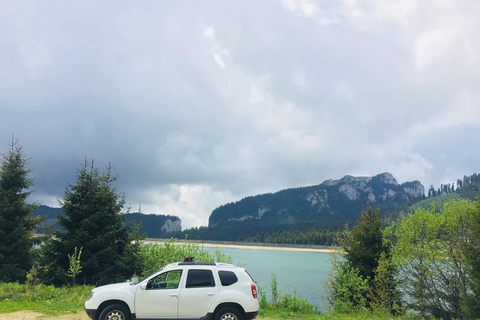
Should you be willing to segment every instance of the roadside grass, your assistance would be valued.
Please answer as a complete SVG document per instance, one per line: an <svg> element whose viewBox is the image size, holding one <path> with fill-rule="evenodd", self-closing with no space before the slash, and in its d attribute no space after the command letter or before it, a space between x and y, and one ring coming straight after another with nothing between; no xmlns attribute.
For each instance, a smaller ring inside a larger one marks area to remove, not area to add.
<svg viewBox="0 0 480 320"><path fill-rule="evenodd" d="M315 320L407 320L418 319L412 315L398 316L394 316L390 314L380 313L376 313L369 311L365 311L363 312L359 311L353 312L349 314L342 314L331 311L326 313L309 314L305 314L301 312L294 312L284 309L280 308L278 309L260 310L258 318L265 320L277 320L292 319Z"/></svg>
<svg viewBox="0 0 480 320"><path fill-rule="evenodd" d="M83 310L83 305L93 287L94 286L76 286L58 287L42 285L30 285L14 283L0 283L0 314L11 313L19 311L31 311L40 313L51 316L58 316L75 313ZM292 294L285 294L280 297L277 304L272 304L265 301L261 302L261 306L258 318L264 320L277 320L292 319L315 320L411 320L412 316L399 316L395 317L389 314L357 311L350 314L341 314L333 312L320 313L304 299L297 296L295 292Z"/></svg>
<svg viewBox="0 0 480 320"><path fill-rule="evenodd" d="M42 285L30 285L14 283L0 283L0 313L8 313L28 310L42 313L48 315L60 315L70 313L74 313L79 310L83 309L83 305L93 287L93 286L58 287Z"/></svg>

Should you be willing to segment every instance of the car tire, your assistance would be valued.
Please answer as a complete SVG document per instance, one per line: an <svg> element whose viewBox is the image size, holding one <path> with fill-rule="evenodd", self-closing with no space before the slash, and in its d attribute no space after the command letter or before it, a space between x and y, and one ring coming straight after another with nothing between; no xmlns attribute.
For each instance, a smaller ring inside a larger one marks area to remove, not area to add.
<svg viewBox="0 0 480 320"><path fill-rule="evenodd" d="M99 320L130 320L130 313L128 309L124 306L119 304L108 305L100 314Z"/></svg>
<svg viewBox="0 0 480 320"><path fill-rule="evenodd" d="M241 314L236 308L230 307L225 307L227 308L223 308L218 311L215 316L215 320L243 320L243 318Z"/></svg>

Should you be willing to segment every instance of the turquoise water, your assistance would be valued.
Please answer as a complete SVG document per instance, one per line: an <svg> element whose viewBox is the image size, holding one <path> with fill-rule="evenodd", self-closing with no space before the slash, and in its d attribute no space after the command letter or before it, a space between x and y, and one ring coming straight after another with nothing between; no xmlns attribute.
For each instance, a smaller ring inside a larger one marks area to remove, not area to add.
<svg viewBox="0 0 480 320"><path fill-rule="evenodd" d="M292 293L295 289L299 296L305 298L312 304L318 306L320 310L324 310L326 306L324 295L324 284L327 279L330 268L330 253L325 253L271 250L260 250L221 248L222 253L228 254L232 256L234 264L243 266L257 283L260 287L266 290L268 299L270 299L270 286L272 274L277 275L278 286L280 293ZM216 249L213 248L204 248L212 253Z"/></svg>

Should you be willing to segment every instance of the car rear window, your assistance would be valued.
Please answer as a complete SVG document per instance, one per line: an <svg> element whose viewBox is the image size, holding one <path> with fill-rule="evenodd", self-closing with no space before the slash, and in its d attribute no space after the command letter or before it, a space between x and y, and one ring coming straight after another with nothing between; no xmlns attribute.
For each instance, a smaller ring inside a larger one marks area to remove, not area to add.
<svg viewBox="0 0 480 320"><path fill-rule="evenodd" d="M187 281L186 284L186 288L190 288L211 287L215 287L215 282L213 276L213 274L211 270L196 270L192 269L188 271Z"/></svg>
<svg viewBox="0 0 480 320"><path fill-rule="evenodd" d="M237 282L238 280L238 279L235 273L230 271L220 271L218 272L221 282L222 286L229 286Z"/></svg>

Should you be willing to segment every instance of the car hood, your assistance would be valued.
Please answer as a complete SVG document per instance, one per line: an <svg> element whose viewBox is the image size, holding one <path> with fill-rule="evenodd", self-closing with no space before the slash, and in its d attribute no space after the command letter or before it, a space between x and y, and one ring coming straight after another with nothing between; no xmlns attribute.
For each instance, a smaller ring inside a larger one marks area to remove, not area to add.
<svg viewBox="0 0 480 320"><path fill-rule="evenodd" d="M101 286L93 289L94 292L99 292L108 291L110 292L120 290L122 291L128 289L133 289L137 286L136 285L132 285L130 282L126 282L122 283L119 283Z"/></svg>

